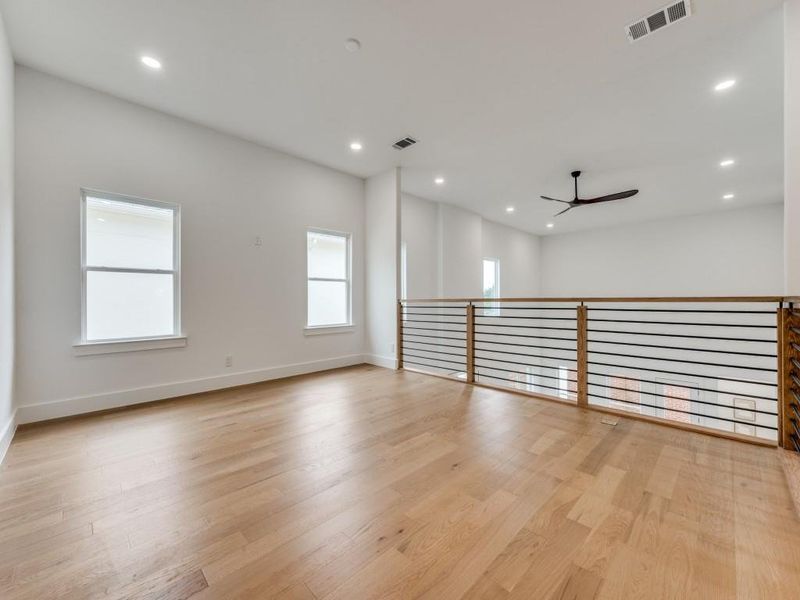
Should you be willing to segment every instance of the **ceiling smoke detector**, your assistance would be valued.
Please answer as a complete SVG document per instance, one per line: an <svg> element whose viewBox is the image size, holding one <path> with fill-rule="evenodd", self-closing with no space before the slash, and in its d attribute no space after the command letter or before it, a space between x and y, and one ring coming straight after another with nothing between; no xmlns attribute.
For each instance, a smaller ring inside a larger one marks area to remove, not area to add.
<svg viewBox="0 0 800 600"><path fill-rule="evenodd" d="M392 145L395 149L402 150L417 143L417 140L411 137L406 137L400 140L399 140Z"/></svg>
<svg viewBox="0 0 800 600"><path fill-rule="evenodd" d="M678 2L674 2L649 15L642 18L631 24L627 25L625 29L628 40L633 43L649 35L658 30L669 26L680 20L684 19L692 15L691 0L681 0Z"/></svg>
<svg viewBox="0 0 800 600"><path fill-rule="evenodd" d="M354 38L350 38L345 41L344 46L347 51L352 53L361 50L361 43L358 39Z"/></svg>

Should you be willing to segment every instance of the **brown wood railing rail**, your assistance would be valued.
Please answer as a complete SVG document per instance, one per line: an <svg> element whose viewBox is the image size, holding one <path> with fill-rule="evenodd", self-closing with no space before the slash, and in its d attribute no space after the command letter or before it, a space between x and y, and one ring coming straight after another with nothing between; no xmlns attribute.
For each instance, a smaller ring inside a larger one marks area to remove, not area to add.
<svg viewBox="0 0 800 600"><path fill-rule="evenodd" d="M778 445L800 452L800 300L778 296L739 296L731 297L657 297L447 298L399 300L397 311L397 350L398 368L455 378L473 385L511 390L541 398L573 403L579 407L767 445Z"/></svg>
<svg viewBox="0 0 800 600"><path fill-rule="evenodd" d="M778 326L781 331L779 358L781 375L780 380L781 410L782 416L781 420L780 445L785 448L800 453L800 305L795 298L790 298L781 310L778 319Z"/></svg>

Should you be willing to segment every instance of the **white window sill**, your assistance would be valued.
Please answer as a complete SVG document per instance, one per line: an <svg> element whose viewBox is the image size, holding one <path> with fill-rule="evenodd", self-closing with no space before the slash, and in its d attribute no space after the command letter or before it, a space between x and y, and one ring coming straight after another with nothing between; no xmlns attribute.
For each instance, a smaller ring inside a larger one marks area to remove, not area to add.
<svg viewBox="0 0 800 600"><path fill-rule="evenodd" d="M351 333L355 331L355 326L351 324L351 325L321 326L305 327L304 332L305 336L325 335L330 334Z"/></svg>
<svg viewBox="0 0 800 600"><path fill-rule="evenodd" d="M86 356L139 351L161 349L187 347L187 336L170 336L168 337L125 340L119 341L108 341L86 342L78 343L73 346L76 356Z"/></svg>

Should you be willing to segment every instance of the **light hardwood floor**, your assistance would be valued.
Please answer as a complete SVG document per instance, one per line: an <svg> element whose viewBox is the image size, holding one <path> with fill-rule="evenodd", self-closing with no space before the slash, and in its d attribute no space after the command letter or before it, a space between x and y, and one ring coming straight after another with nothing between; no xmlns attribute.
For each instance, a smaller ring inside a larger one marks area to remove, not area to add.
<svg viewBox="0 0 800 600"><path fill-rule="evenodd" d="M359 600L373 598L587 599L594 598L796 599L800 593L800 528L775 450L623 419L615 427L601 423L602 415L559 404L420 375L364 366L268 383L24 429L17 434L0 474L0 599L150 598L155 599L261 598Z"/></svg>

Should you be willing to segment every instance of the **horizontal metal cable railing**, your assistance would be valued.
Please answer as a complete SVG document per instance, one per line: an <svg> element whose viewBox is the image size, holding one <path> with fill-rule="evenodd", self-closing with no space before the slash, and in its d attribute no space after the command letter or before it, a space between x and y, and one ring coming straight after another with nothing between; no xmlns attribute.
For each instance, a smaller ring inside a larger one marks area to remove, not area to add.
<svg viewBox="0 0 800 600"><path fill-rule="evenodd" d="M466 312L467 303L453 303L431 301L423 304L401 305L399 313L400 325L402 332L398 344L404 364L418 369L451 376L465 378L467 361Z"/></svg>
<svg viewBox="0 0 800 600"><path fill-rule="evenodd" d="M778 439L778 388L777 303L660 303L656 308L650 303L627 303L623 306L607 303L587 303L588 404L670 421L774 441Z"/></svg>
<svg viewBox="0 0 800 600"><path fill-rule="evenodd" d="M577 343L577 330L576 303L517 303L513 307L491 302L474 303L475 381L558 397L567 400L576 401Z"/></svg>
<svg viewBox="0 0 800 600"><path fill-rule="evenodd" d="M603 411L739 438L775 443L800 451L800 311L795 312L790 299L776 297L698 298L551 298L402 300L398 306L398 361L401 367L457 378L468 383L515 390Z"/></svg>

